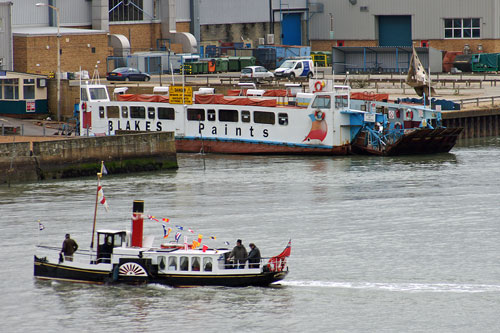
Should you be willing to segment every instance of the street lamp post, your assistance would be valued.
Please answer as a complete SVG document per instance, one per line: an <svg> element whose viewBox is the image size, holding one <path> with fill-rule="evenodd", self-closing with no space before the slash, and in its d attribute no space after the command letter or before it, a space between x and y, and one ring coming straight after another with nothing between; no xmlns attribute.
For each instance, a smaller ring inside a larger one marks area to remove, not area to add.
<svg viewBox="0 0 500 333"><path fill-rule="evenodd" d="M56 11L57 33L57 71L56 75L57 85L57 121L60 121L61 115L61 108L60 87L60 74L61 76L60 69L60 36L61 38L60 31L60 15L59 8L55 7L55 6L43 3L36 3L37 8L38 7L42 6L46 6Z"/></svg>

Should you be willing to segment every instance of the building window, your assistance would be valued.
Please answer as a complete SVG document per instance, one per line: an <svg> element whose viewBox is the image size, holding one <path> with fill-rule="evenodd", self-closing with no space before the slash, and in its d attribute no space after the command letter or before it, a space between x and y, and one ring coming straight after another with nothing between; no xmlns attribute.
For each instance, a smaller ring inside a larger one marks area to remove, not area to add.
<svg viewBox="0 0 500 333"><path fill-rule="evenodd" d="M23 82L23 99L35 99L35 79L24 79Z"/></svg>
<svg viewBox="0 0 500 333"><path fill-rule="evenodd" d="M143 7L143 0L109 0L109 22L124 21L142 21L144 16Z"/></svg>
<svg viewBox="0 0 500 333"><path fill-rule="evenodd" d="M3 83L4 99L19 99L19 80L17 79L6 79L1 82Z"/></svg>
<svg viewBox="0 0 500 333"><path fill-rule="evenodd" d="M480 18L456 18L452 19L444 19L445 29L445 38L453 39L468 38L480 38Z"/></svg>

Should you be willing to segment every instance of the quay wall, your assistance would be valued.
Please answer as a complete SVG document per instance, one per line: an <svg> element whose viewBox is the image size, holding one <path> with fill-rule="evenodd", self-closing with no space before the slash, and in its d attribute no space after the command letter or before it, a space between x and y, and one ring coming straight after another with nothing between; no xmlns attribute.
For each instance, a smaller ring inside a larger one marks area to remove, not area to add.
<svg viewBox="0 0 500 333"><path fill-rule="evenodd" d="M476 138L494 136L500 136L500 109L488 108L478 108L480 109L475 109L455 111L442 111L443 126L448 127L463 127L464 129L459 138L460 139Z"/></svg>
<svg viewBox="0 0 500 333"><path fill-rule="evenodd" d="M178 166L173 132L154 132L156 133L136 134L96 137L86 137L36 142L8 143L0 144L0 184L15 182L90 176L95 176L100 169L103 160L109 173L113 174L170 169L176 169Z"/></svg>

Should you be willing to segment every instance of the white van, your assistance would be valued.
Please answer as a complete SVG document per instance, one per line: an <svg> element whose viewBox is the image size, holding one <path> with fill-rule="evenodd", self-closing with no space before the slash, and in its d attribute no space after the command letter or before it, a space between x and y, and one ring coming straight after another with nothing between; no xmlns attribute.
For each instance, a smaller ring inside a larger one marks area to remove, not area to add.
<svg viewBox="0 0 500 333"><path fill-rule="evenodd" d="M291 79L298 77L306 77L309 79L315 75L314 70L314 65L312 59L289 59L282 63L280 67L275 70L274 75L278 78L283 77L287 77Z"/></svg>

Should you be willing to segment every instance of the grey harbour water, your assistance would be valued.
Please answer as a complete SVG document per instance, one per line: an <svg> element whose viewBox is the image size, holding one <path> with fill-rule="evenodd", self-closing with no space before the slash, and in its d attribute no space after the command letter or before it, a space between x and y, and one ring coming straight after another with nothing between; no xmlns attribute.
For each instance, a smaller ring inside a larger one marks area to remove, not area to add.
<svg viewBox="0 0 500 333"><path fill-rule="evenodd" d="M1 282L0 315L4 332L52 332L62 329L75 331L152 332L190 330L209 332L289 331L294 332L498 332L500 307L500 176L500 139L461 142L448 154L401 157L328 157L179 155L179 170L164 172L105 176L101 182L111 210L107 213L99 206L97 227L109 229L129 228L133 199L145 200L146 214L169 218L172 223L191 227L203 235L216 235L215 247L242 237L245 246L254 241L264 256L278 255L291 237L290 275L278 286L267 288L226 288L218 287L172 288L158 285L140 286L99 286L34 280L33 275L33 256L36 244L59 245L68 231L83 249L90 245L96 186L95 177L0 186L2 221L0 225L1 259L3 270ZM155 246L162 241L163 232L160 224L145 219L145 234L156 235ZM46 228L39 232L37 220Z"/></svg>

